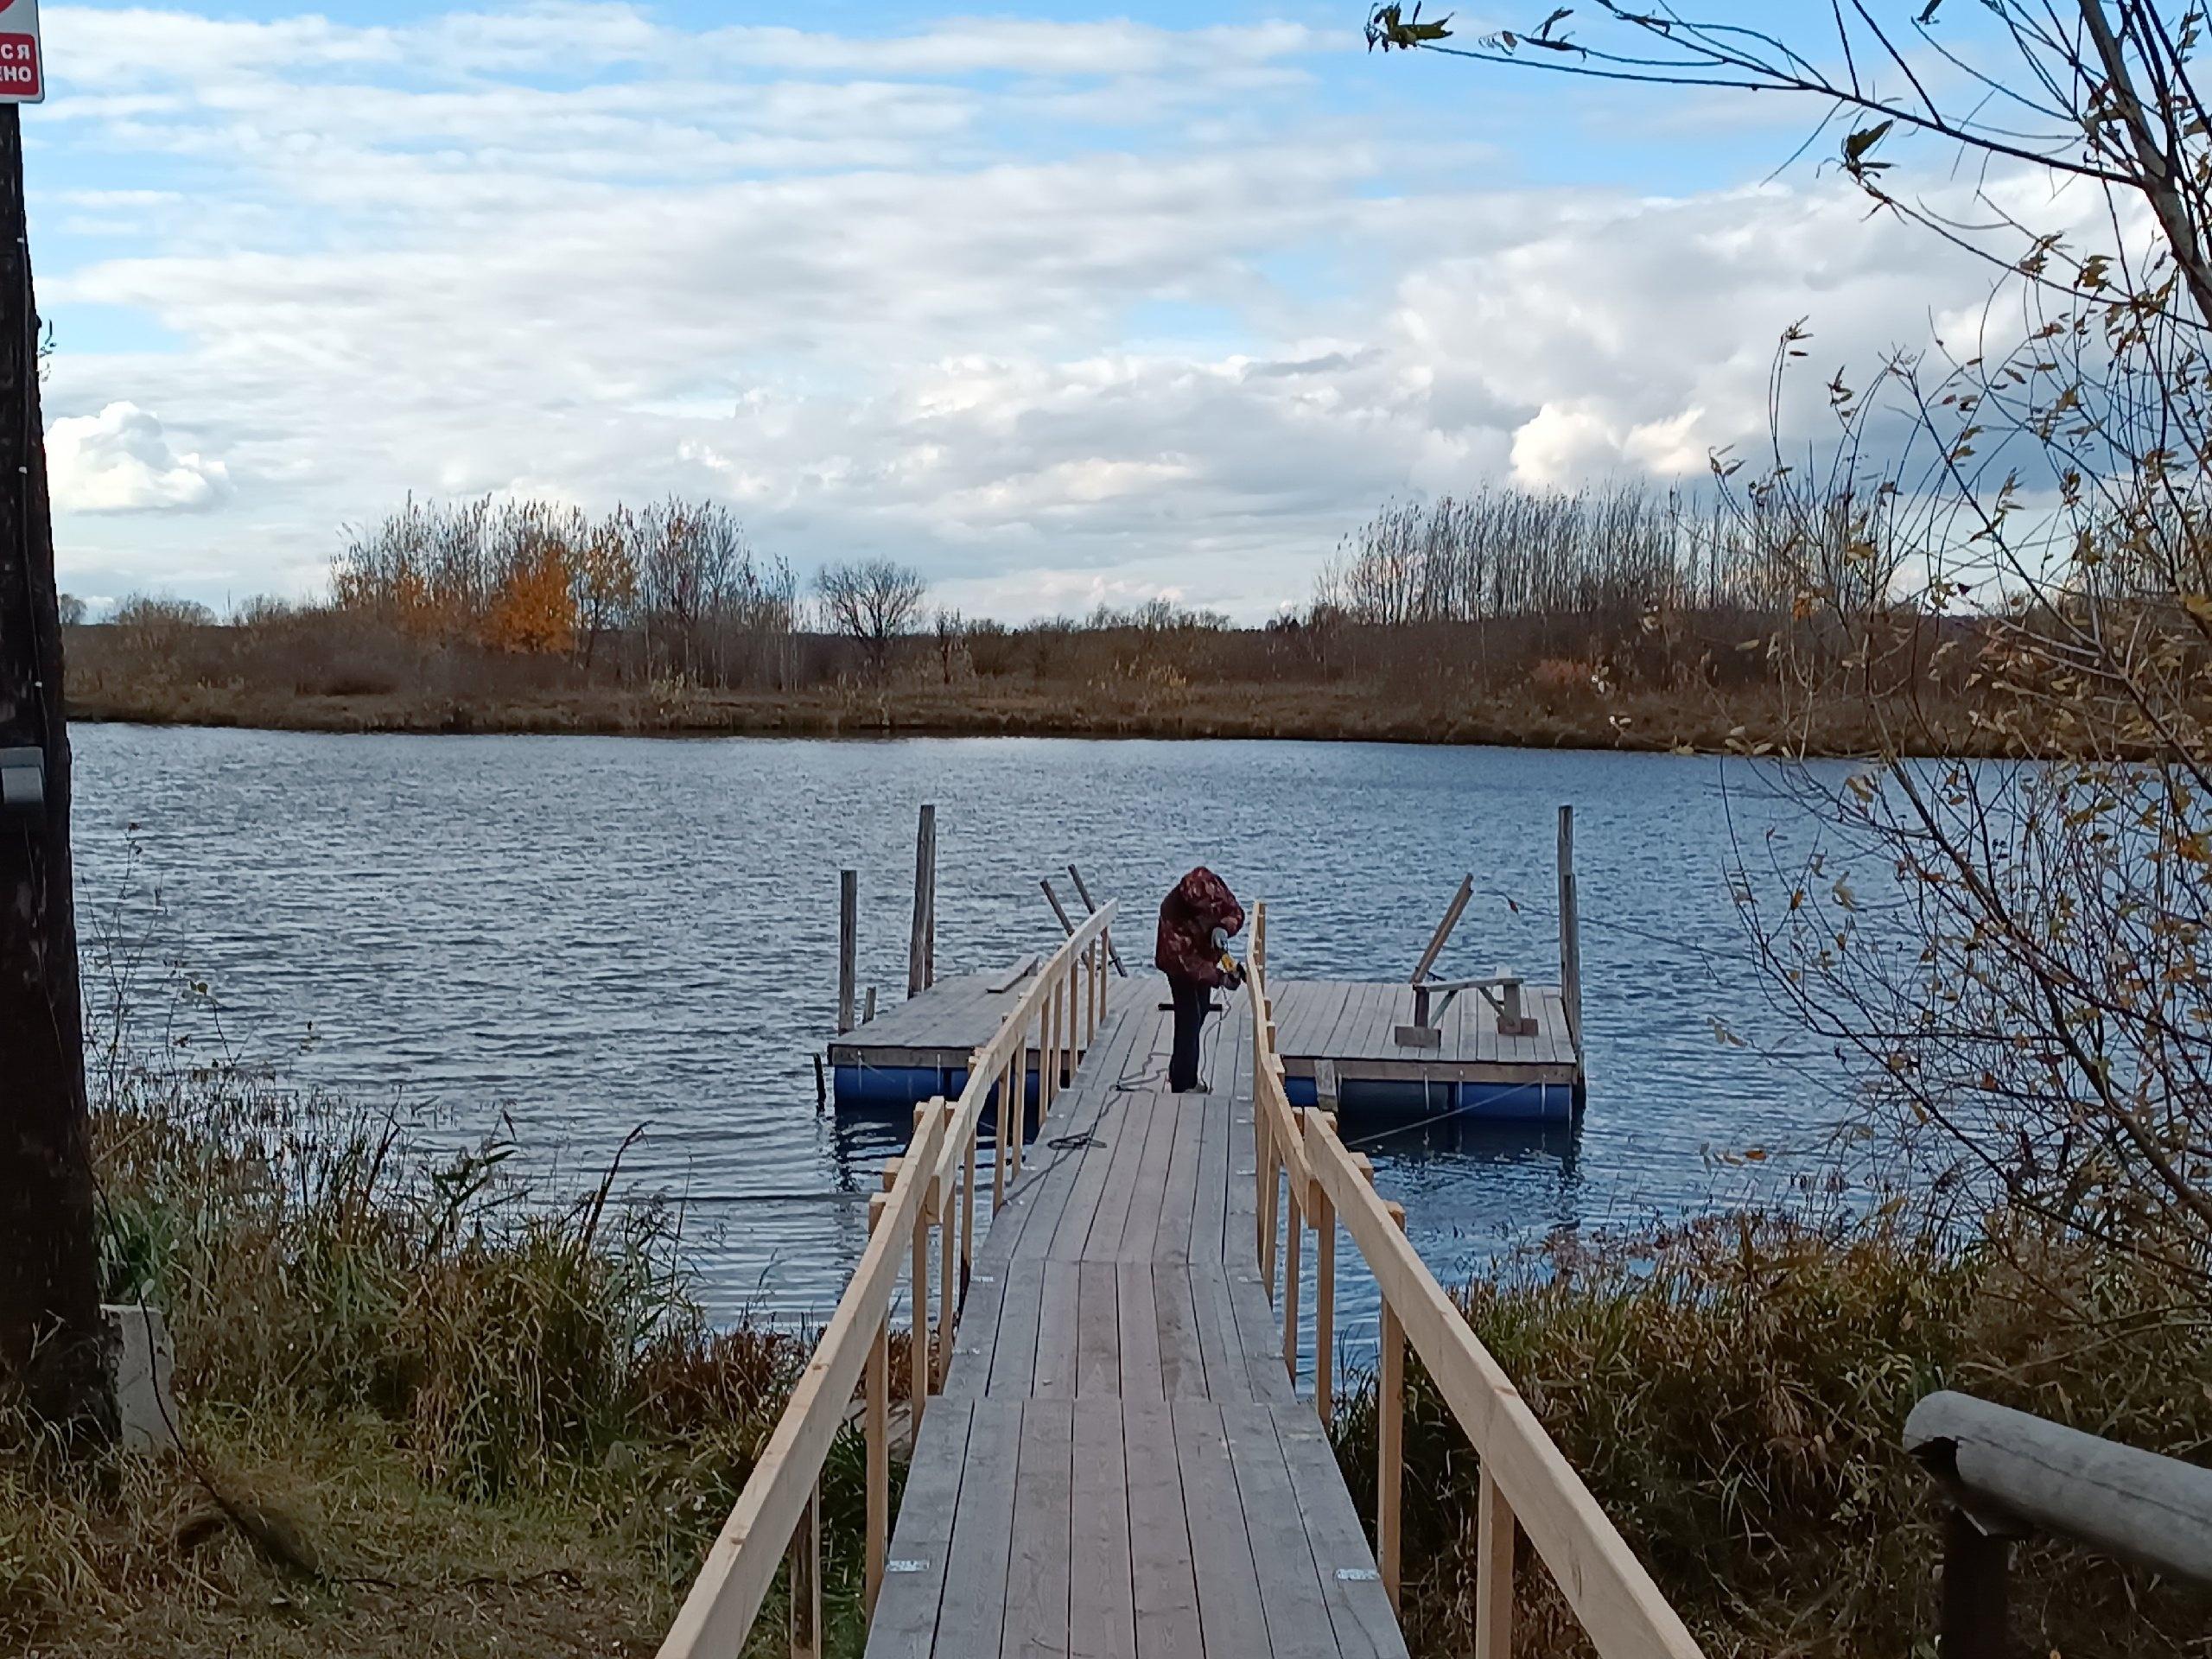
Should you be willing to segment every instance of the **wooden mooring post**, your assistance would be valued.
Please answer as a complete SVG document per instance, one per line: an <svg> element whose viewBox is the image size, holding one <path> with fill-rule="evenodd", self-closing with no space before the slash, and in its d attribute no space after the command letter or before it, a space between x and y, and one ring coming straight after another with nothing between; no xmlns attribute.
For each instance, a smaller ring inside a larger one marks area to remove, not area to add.
<svg viewBox="0 0 2212 1659"><path fill-rule="evenodd" d="M1570 1033L1579 1054L1582 1034L1582 1007L1578 899L1573 856L1573 809L1570 804L1559 808L1557 864L1560 988Z"/></svg>
<svg viewBox="0 0 2212 1659"><path fill-rule="evenodd" d="M913 909L910 937L907 995L912 998L933 982L936 868L936 822L934 804L924 804L919 807L914 881Z"/></svg>
<svg viewBox="0 0 2212 1659"><path fill-rule="evenodd" d="M853 1029L855 1020L857 920L857 870L846 869L840 872L840 896L836 1031L841 1035Z"/></svg>

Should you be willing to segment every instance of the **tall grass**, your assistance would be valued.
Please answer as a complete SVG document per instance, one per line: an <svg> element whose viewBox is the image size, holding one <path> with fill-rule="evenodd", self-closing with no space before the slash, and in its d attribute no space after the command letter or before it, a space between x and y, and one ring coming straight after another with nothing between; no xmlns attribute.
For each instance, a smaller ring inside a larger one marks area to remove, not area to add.
<svg viewBox="0 0 2212 1659"><path fill-rule="evenodd" d="M2212 1448L2212 1372L2206 1361L2207 1310L2176 1306L2167 1287L2115 1260L2007 1229L1958 1244L1891 1216L1829 1226L1777 1214L1731 1217L1590 1245L1560 1245L1464 1294L1467 1318L1713 1655L1902 1655L1932 1651L1941 1552L1931 1482L1899 1446L1904 1414L1926 1391L1953 1386L2159 1452L2201 1461ZM1409 1367L1404 1551L1408 1630L1416 1654L1459 1654L1471 1643L1478 1460L1419 1364ZM2023 1649L2082 1656L2203 1652L2212 1593L2170 1585L2064 1544L2027 1545L2015 1593ZM1518 1580L1529 1652L1584 1651L1546 1571L1524 1547ZM1371 1515L1376 1397L1371 1374L1351 1389L1335 1430L1340 1459Z"/></svg>
<svg viewBox="0 0 2212 1659"><path fill-rule="evenodd" d="M160 1306L175 1338L183 1459L118 1459L90 1480L22 1428L0 1437L0 1649L103 1654L353 1650L344 1631L366 1617L388 1652L435 1637L478 1652L461 1633L471 1618L519 1651L648 1651L757 1459L811 1347L808 1332L753 1324L713 1327L691 1296L681 1259L681 1214L620 1197L618 1167L578 1194L560 1194L516 1172L512 1145L497 1137L455 1152L416 1120L287 1088L228 1062L188 1064L107 1046L95 1068L94 1147L103 1197L102 1260L108 1298ZM855 1635L864 1469L857 1433L841 1435L824 1478L830 1591L848 1645ZM581 1609L570 1630L550 1617L548 1601L566 1595ZM228 1566L210 1566L209 1529L227 1536ZM321 1636L275 1636L305 1619Z"/></svg>

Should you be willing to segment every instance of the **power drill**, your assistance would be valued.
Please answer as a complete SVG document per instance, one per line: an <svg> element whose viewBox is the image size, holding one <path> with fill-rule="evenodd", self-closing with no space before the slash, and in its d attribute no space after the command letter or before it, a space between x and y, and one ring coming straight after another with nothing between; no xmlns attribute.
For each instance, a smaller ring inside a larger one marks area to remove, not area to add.
<svg viewBox="0 0 2212 1659"><path fill-rule="evenodd" d="M1228 936L1224 929L1215 928L1211 942L1217 953L1217 967L1226 988L1234 990L1243 988L1246 977L1244 967L1227 950Z"/></svg>

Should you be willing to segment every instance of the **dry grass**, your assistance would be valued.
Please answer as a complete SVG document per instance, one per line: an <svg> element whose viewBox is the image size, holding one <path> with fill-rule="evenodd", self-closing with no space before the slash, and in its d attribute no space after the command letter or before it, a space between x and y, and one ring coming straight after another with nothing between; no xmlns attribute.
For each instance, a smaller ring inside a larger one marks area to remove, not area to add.
<svg viewBox="0 0 2212 1659"><path fill-rule="evenodd" d="M2178 1311L2159 1286L2104 1257L2010 1234L1952 1249L1889 1219L1840 1229L1749 1216L1553 1254L1471 1289L1464 1300L1471 1322L1712 1655L1847 1656L1931 1652L1940 1554L1929 1481L1898 1446L1905 1413L1926 1391L1954 1386L2168 1454L2202 1461L2212 1442L2204 1309ZM2015 1586L2020 1649L2077 1658L2208 1652L2212 1592L2176 1587L2063 1544L2029 1546ZM1405 1549L1409 1634L1417 1655L1465 1652L1471 1630L1477 1459L1416 1364L1410 1381ZM1524 1549L1519 1584L1528 1653L1584 1652L1544 1568ZM1374 1398L1371 1378L1352 1390L1338 1427L1338 1453L1366 1511L1372 1512Z"/></svg>
<svg viewBox="0 0 2212 1659"><path fill-rule="evenodd" d="M882 689L835 684L792 692L721 692L684 688L607 687L464 696L345 688L315 696L256 685L151 685L105 680L84 687L72 676L72 719L339 732L824 735L1029 735L1139 738L1263 738L1716 753L1764 742L1813 753L1872 753L1884 739L1876 709L1857 702L1822 705L1813 718L1770 687L1599 696L1586 686L1529 686L1454 699L1357 683L1218 683L1168 685L1141 680L1066 683L967 679L948 685L912 676ZM1970 753L1980 741L1962 706L1942 705L1910 715L1891 705L1889 728L1924 727L1929 750Z"/></svg>
<svg viewBox="0 0 2212 1659"><path fill-rule="evenodd" d="M396 1118L276 1089L226 1066L145 1066L119 1057L96 1070L96 1149L105 1200L103 1249L109 1297L162 1306L175 1336L185 1458L121 1455L88 1470L19 1427L0 1434L0 1649L59 1656L649 1653L772 1427L809 1347L804 1332L707 1326L676 1267L674 1217L613 1200L609 1182L563 1198L511 1176L496 1142L457 1156L430 1152ZM839 1440L825 1479L829 1580L843 1650L855 1651L862 1452L852 1433Z"/></svg>

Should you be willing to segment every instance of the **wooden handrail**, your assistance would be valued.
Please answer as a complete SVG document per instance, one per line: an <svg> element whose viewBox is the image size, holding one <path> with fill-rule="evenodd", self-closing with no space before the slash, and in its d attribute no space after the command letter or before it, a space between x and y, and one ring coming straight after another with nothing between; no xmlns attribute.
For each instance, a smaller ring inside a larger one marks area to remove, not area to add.
<svg viewBox="0 0 2212 1659"><path fill-rule="evenodd" d="M769 1589L790 1536L798 1524L888 1312L908 1241L923 1216L930 1183L916 1178L896 1181L878 1225L772 1437L709 1554L659 1650L662 1658L738 1653ZM950 1116L938 1102L907 1154L916 1169L938 1153Z"/></svg>
<svg viewBox="0 0 2212 1659"><path fill-rule="evenodd" d="M934 1099L916 1107L914 1132L904 1154L886 1164L884 1192L871 1198L869 1242L771 1437L658 1649L659 1659L734 1659L747 1641L788 1548L797 1543L795 1560L811 1560L817 1548L811 1528L800 1531L816 1509L823 1466L865 1373L868 1395L864 1427L868 1440L868 1599L872 1608L889 1529L887 1479L887 1325L903 1260L911 1263L913 1373L911 1418L918 1426L929 1393L942 1389L950 1357L955 1278L973 1255L976 1167L982 1110L995 1095L999 1103L993 1183L999 1192L1020 1159L1033 1033L1046 1103L1096 1036L1105 1013L1113 903L1089 917L1044 963L991 1039L971 1054L968 1077L957 1100ZM933 1317L930 1304L928 1230L940 1229L939 1300ZM820 1633L810 1618L808 1643Z"/></svg>
<svg viewBox="0 0 2212 1659"><path fill-rule="evenodd" d="M1110 948L1109 929L1119 906L1111 902L1085 918L1042 965L990 1041L971 1053L966 1082L956 1103L953 1131L940 1155L938 1174L950 1177L957 1154L972 1150L971 1139L979 1130L982 1113L997 1082L1008 1078L1008 1088L1000 1093L1001 1135L1007 1115L1003 1103L1027 1092L1027 1071L1026 1035L1079 960L1092 959ZM1019 1058L1020 1076L1012 1077L1009 1067ZM1096 1033L1095 1018L1084 1044ZM1103 988L1096 993L1103 1007Z"/></svg>
<svg viewBox="0 0 2212 1659"><path fill-rule="evenodd" d="M1480 1459L1482 1487L1478 1523L1477 1659L1505 1659L1510 1641L1511 1567L1516 1525L1547 1564L1570 1609L1602 1659L1701 1659L1698 1644L1492 1355L1482 1344L1403 1234L1402 1211L1375 1192L1370 1165L1345 1148L1329 1113L1291 1109L1282 1085L1263 963L1248 966L1248 988L1254 1025L1254 1099L1262 1201L1261 1264L1274 1296L1273 1188L1288 1175L1290 1204L1285 1290L1286 1357L1295 1376L1295 1238L1301 1219L1332 1229L1320 1259L1332 1262L1333 1228L1340 1222L1372 1271L1383 1302L1385 1377L1396 1376L1395 1349L1402 1340L1416 1353ZM1398 1436L1392 1433L1378 1459L1378 1558L1386 1586L1397 1594ZM1393 1420L1403 1402L1385 1398L1378 1410ZM1316 1403L1326 1414L1329 1390L1317 1383ZM1317 1373L1334 1362L1325 1351L1317 1356ZM1316 1324L1328 1329L1333 1310L1324 1308Z"/></svg>

